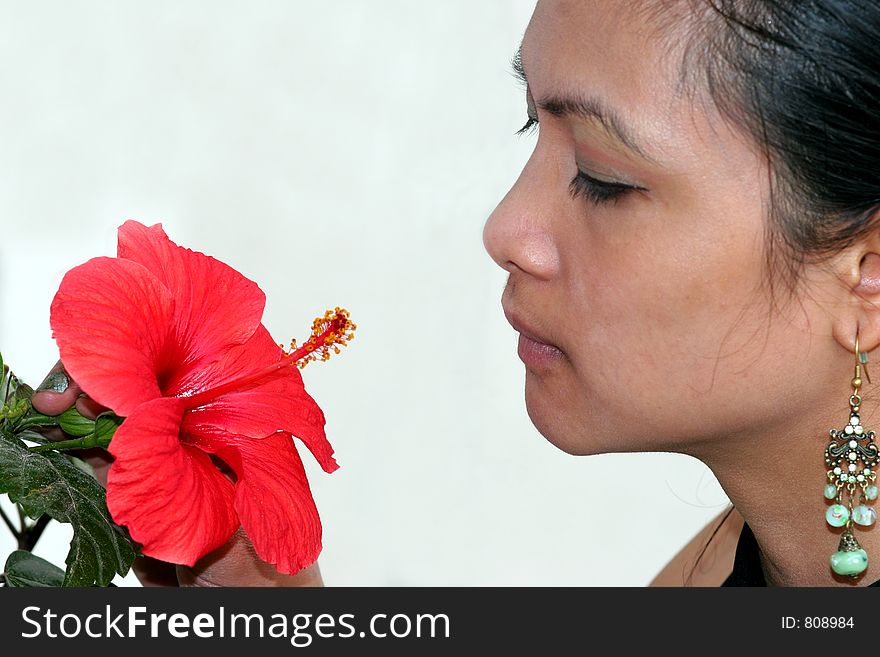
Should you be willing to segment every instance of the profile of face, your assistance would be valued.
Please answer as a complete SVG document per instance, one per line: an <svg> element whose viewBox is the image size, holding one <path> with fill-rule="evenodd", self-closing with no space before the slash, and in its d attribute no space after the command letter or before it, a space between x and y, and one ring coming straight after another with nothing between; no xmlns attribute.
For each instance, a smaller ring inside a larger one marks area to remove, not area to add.
<svg viewBox="0 0 880 657"><path fill-rule="evenodd" d="M734 441L774 432L787 436L793 419L808 409L828 408L827 418L840 416L851 374L852 353L841 346L855 337L854 313L836 313L835 304L844 299L831 273L818 269L806 271L799 294L781 311L770 306L765 250L769 169L755 142L725 121L713 106L681 91L676 43L632 4L610 0L540 0L522 41L521 62L527 82L527 112L540 123L535 148L518 179L490 216L484 230L484 243L491 257L510 274L502 299L505 315L520 335L519 352L526 369L525 397L530 418L541 433L562 450L574 454L632 451L678 451L704 458Z"/></svg>

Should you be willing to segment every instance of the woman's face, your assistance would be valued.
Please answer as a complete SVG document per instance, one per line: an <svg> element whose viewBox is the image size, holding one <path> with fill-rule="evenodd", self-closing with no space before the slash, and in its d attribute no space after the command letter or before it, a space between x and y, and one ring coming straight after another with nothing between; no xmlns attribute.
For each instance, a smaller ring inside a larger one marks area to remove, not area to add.
<svg viewBox="0 0 880 657"><path fill-rule="evenodd" d="M540 124L536 146L521 175L487 221L483 238L491 257L510 274L502 301L507 318L521 335L519 353L526 366L526 404L533 423L552 442L569 453L672 450L703 456L723 440L783 426L790 414L826 399L828 388L837 385L845 397L850 373L844 370L828 375L812 366L840 347L811 337L831 335L830 321L818 302L803 298L783 312L772 311L764 287L765 204L768 197L768 170L754 143L723 122L711 105L678 92L680 58L647 19L630 10L635 4L610 0L540 0L525 35L520 56L528 82L528 111ZM611 187L572 187L579 171ZM605 127L594 111L601 106L607 114ZM818 293L827 281L817 279L812 289Z"/></svg>

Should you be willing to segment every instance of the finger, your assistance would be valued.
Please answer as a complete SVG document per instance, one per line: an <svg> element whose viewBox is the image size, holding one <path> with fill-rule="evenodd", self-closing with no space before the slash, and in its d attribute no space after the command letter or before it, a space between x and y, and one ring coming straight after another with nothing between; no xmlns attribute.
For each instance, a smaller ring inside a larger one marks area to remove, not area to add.
<svg viewBox="0 0 880 657"><path fill-rule="evenodd" d="M191 587L240 587L244 586L297 587L321 587L323 583L319 567L317 562L292 576L280 573L273 566L259 559L251 542L240 527L225 545L210 553L201 559L192 567L177 565L177 576L180 586Z"/></svg>
<svg viewBox="0 0 880 657"><path fill-rule="evenodd" d="M107 450L100 448L89 448L83 449L71 450L69 453L84 461L89 464L92 468L95 478L102 487L106 488L107 482L108 471L114 460Z"/></svg>
<svg viewBox="0 0 880 657"><path fill-rule="evenodd" d="M50 427L46 426L37 426L32 428L41 434L49 440L54 441L59 441L68 439L70 437L62 431L60 427L54 426Z"/></svg>
<svg viewBox="0 0 880 657"><path fill-rule="evenodd" d="M76 382L71 379L64 368L63 363L59 360L33 394L30 402L38 412L51 416L60 414L75 404L80 413L92 419L106 408L86 396ZM106 488L107 472L113 460L106 450L95 448L94 449L74 450L71 453L89 464L93 469L96 480ZM59 427L36 427L34 428L51 441L57 441L69 438Z"/></svg>
<svg viewBox="0 0 880 657"><path fill-rule="evenodd" d="M137 557L132 564L132 570L144 587L176 587L178 584L175 565L149 557Z"/></svg>
<svg viewBox="0 0 880 657"><path fill-rule="evenodd" d="M63 363L59 360L35 391L31 399L32 406L40 413L51 416L60 414L75 403L76 399L82 391L78 384L71 379L63 367Z"/></svg>
<svg viewBox="0 0 880 657"><path fill-rule="evenodd" d="M83 393L76 399L76 408L79 413L85 417L93 420L101 413L110 409L100 404Z"/></svg>

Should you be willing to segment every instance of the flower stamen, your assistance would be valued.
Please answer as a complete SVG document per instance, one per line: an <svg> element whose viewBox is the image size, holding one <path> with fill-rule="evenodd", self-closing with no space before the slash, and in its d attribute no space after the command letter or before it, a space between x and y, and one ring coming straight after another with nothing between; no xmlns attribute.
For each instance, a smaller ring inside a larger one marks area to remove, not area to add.
<svg viewBox="0 0 880 657"><path fill-rule="evenodd" d="M344 346L354 339L354 332L357 327L350 319L350 313L344 309L337 307L335 309L326 311L323 317L318 317L313 321L311 335L301 347L297 347L296 340L291 340L291 351L285 353L301 370L310 362L319 360L328 361L332 353L340 354L340 346Z"/></svg>
<svg viewBox="0 0 880 657"><path fill-rule="evenodd" d="M279 361L260 370L203 391L180 395L186 399L187 410L207 403L223 394L235 391L243 391L266 383L274 379L284 376L284 371L287 366L294 365L302 369L307 363L319 359L326 362L330 357L330 352L339 353L339 346L344 346L354 338L354 331L357 327L351 320L348 310L338 308L326 311L323 317L316 318L312 325L312 335L301 347L297 347L295 339L291 341L291 352L286 351L281 343L279 347L284 355Z"/></svg>

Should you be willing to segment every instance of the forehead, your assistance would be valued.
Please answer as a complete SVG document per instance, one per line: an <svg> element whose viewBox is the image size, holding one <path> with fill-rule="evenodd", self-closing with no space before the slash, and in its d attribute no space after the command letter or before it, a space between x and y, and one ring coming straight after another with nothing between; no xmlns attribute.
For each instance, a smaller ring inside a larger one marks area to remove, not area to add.
<svg viewBox="0 0 880 657"><path fill-rule="evenodd" d="M660 4L635 0L540 0L523 39L522 58L533 96L587 93L599 97L631 126L641 139L647 151L664 163L680 160L685 141L693 149L704 141L717 142L716 125L718 117L711 106L684 92L680 73L686 34L683 19L676 19L672 7L683 8L678 0L667 0Z"/></svg>

